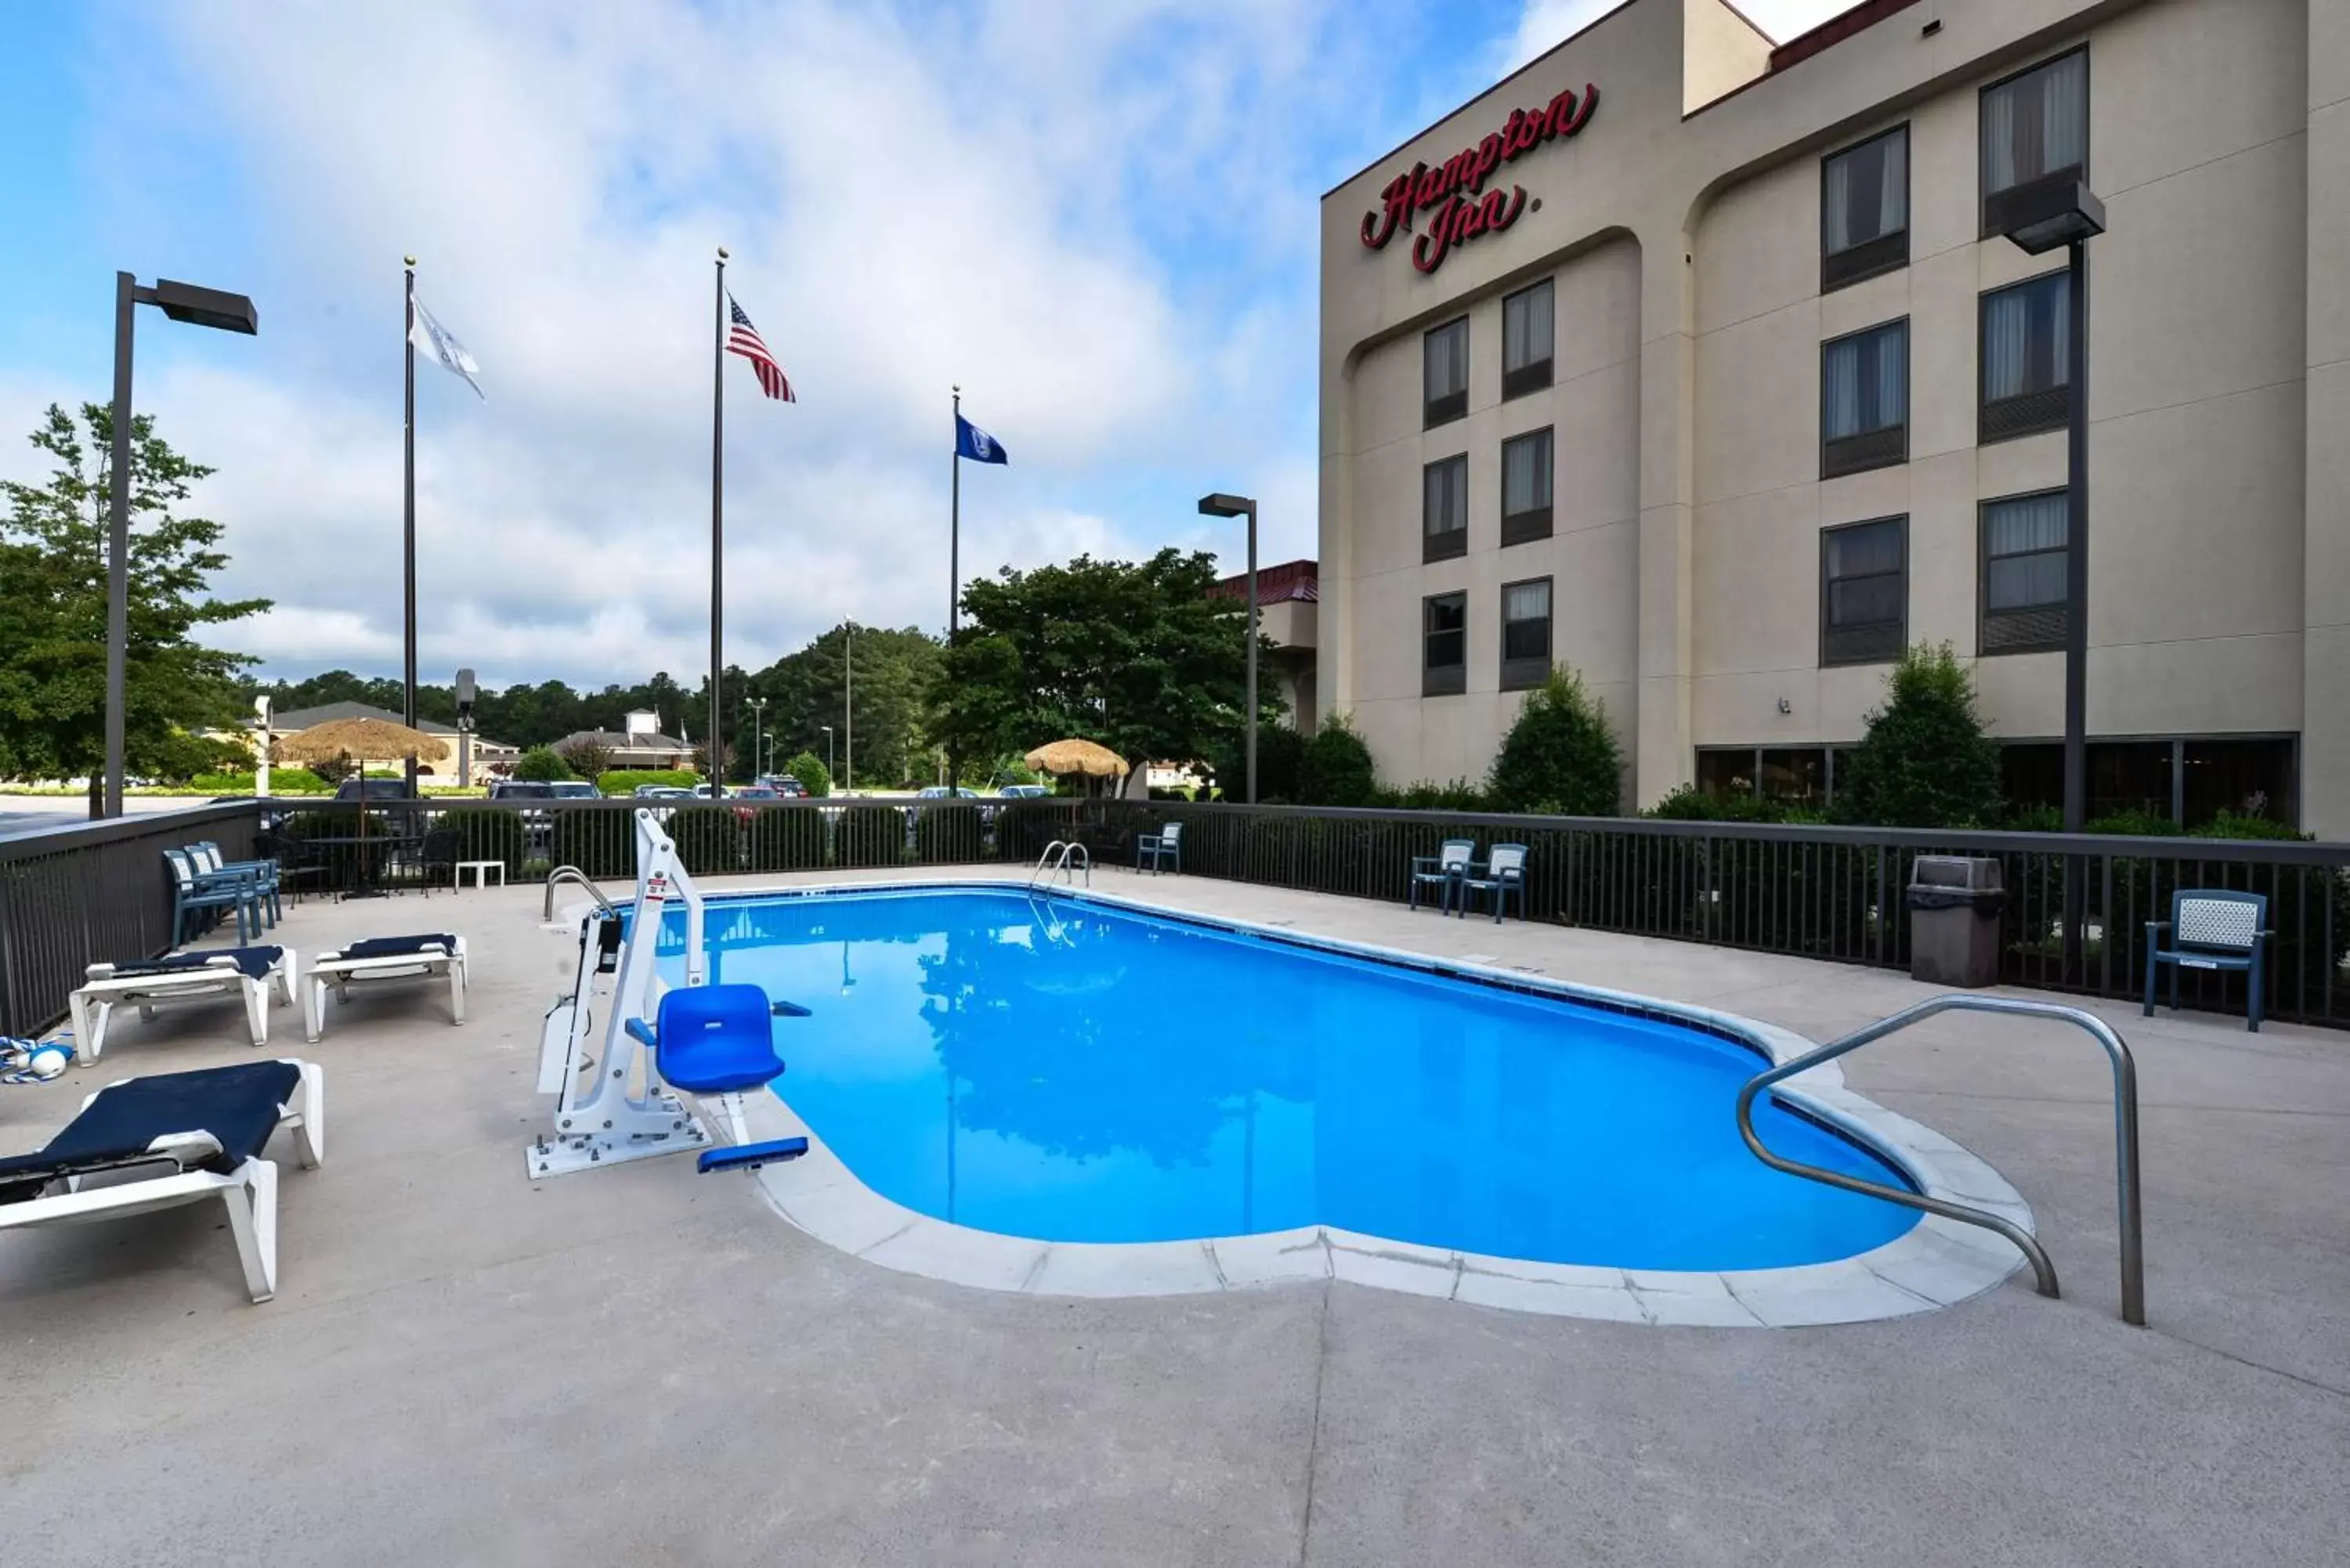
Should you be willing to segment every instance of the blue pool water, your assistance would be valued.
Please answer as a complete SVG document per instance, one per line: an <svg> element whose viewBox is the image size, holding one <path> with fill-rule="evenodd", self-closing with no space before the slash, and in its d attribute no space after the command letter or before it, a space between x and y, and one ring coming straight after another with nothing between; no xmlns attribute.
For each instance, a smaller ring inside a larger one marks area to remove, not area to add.
<svg viewBox="0 0 2350 1568"><path fill-rule="evenodd" d="M706 918L713 981L752 981L812 1010L810 1018L777 1020L784 1098L867 1185L910 1210L981 1230L1050 1241L1139 1242L1263 1232L1319 1223L1409 1242L1528 1260L1658 1269L1736 1269L1802 1264L1861 1253L1909 1228L1914 1213L1771 1171L1744 1149L1733 1122L1737 1089L1765 1064L1753 1051L1696 1029L1096 905L1009 892L939 889L712 901ZM1757 1115L1764 1140L1796 1159L1898 1183L1885 1162L1811 1121L1768 1104Z"/></svg>

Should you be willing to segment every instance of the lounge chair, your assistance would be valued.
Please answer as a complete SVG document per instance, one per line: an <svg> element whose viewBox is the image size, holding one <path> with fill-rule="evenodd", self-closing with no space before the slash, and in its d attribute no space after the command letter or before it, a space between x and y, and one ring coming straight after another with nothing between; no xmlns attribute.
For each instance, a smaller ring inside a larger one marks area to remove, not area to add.
<svg viewBox="0 0 2350 1568"><path fill-rule="evenodd" d="M296 1129L300 1164L315 1168L323 1157L322 1073L315 1064L285 1059L121 1080L88 1097L78 1116L36 1153L0 1158L0 1229L37 1227L115 1218L219 1198L224 1205L251 1298L259 1303L273 1297L276 1272L276 1165L260 1155L278 1127ZM86 1186L87 1178L120 1175L134 1178Z"/></svg>
<svg viewBox="0 0 2350 1568"><path fill-rule="evenodd" d="M99 1060L111 1012L118 1005L137 1005L142 1019L151 1018L158 1008L238 996L245 1005L252 1044L266 1045L270 984L274 979L287 1005L296 1001L294 960L283 946L265 945L179 953L154 960L88 965L84 984L69 997L77 1064L88 1065Z"/></svg>
<svg viewBox="0 0 2350 1568"><path fill-rule="evenodd" d="M1518 844L1499 844L1493 846L1483 867L1470 866L1460 878L1461 912L1465 919L1472 895L1484 894L1492 898L1494 921L1501 924L1511 894L1517 897L1520 919L1525 919L1525 868L1528 847Z"/></svg>
<svg viewBox="0 0 2350 1568"><path fill-rule="evenodd" d="M1459 880L1466 875L1476 846L1471 839L1449 839L1442 842L1438 857L1414 857L1409 889L1409 907L1417 909L1423 888L1436 888L1441 909L1449 912Z"/></svg>
<svg viewBox="0 0 2350 1568"><path fill-rule="evenodd" d="M224 911L234 915L240 942L250 942L259 935L259 898L250 882L241 877L209 875L200 872L190 851L182 849L166 849L162 853L173 879L174 902L172 940L175 946L197 935Z"/></svg>
<svg viewBox="0 0 2350 1568"><path fill-rule="evenodd" d="M1178 873L1181 872L1181 822L1170 822L1159 833L1138 835L1136 866L1139 872L1147 866L1155 873L1170 867Z"/></svg>
<svg viewBox="0 0 2350 1568"><path fill-rule="evenodd" d="M2175 1012L2179 1005L2179 970L2239 971L2247 973L2247 1032L2258 1032L2262 1022L2266 940L2274 933L2267 929L2267 896L2237 890L2174 890L2171 920L2147 922L2144 1014L2152 1017L2156 1005L2157 970L2170 965L2169 1004ZM2164 932L2176 933L2170 948L2164 949L2160 940Z"/></svg>
<svg viewBox="0 0 2350 1568"><path fill-rule="evenodd" d="M463 1024L467 978L464 939L446 933L370 939L351 943L338 950L321 953L307 969L305 988L307 1040L316 1044L323 1028L327 992L331 985L339 1000L348 1001L352 985L446 977L448 983L452 1024Z"/></svg>

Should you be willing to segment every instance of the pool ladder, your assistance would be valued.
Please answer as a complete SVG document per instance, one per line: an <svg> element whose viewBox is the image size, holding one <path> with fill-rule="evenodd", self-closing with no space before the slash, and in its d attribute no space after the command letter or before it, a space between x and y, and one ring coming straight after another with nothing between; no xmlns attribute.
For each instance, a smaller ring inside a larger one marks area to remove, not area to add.
<svg viewBox="0 0 2350 1568"><path fill-rule="evenodd" d="M2055 1299L2060 1293L2055 1270L2044 1249L2028 1231L1989 1210L1789 1160L1771 1151L1761 1141L1751 1120L1753 1102L1764 1089L1945 1011L1967 1011L2054 1019L2076 1025L2095 1039L2109 1057L2115 1083L2116 1152L2122 1319L2132 1325L2145 1325L2137 1099L2134 1062L2126 1044L2105 1021L2076 1008L2022 999L1952 993L1930 998L1756 1075L1741 1089L1736 1110L1739 1131L1753 1155L1777 1170L1994 1231L2016 1246L2033 1267L2039 1293Z"/></svg>
<svg viewBox="0 0 2350 1568"><path fill-rule="evenodd" d="M1082 843L1056 839L1048 844L1032 872L1028 886L1032 888L1057 873L1065 883L1074 884L1076 870L1084 871L1086 887L1090 887L1090 853Z"/></svg>

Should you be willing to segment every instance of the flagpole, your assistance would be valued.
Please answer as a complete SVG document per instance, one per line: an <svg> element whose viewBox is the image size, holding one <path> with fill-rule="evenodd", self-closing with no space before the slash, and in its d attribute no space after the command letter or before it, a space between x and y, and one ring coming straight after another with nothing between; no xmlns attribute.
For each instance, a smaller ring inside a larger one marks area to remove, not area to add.
<svg viewBox="0 0 2350 1568"><path fill-rule="evenodd" d="M725 338L726 291L723 276L729 252L722 245L716 252L716 290L714 302L710 715L706 742L713 799L723 794L724 763L722 731L723 625L723 354Z"/></svg>
<svg viewBox="0 0 2350 1568"><path fill-rule="evenodd" d="M953 428L954 442L951 459L951 568L949 646L952 647L959 624L959 490L961 454L960 389L957 385L952 388L953 409L955 420Z"/></svg>
<svg viewBox="0 0 2350 1568"><path fill-rule="evenodd" d="M404 638L402 722L412 731L417 726L417 644L415 500L415 390L413 332L415 325L414 283L416 257L404 256L404 328L403 605ZM405 772L406 794L412 797L417 792L418 761L412 753L407 759Z"/></svg>

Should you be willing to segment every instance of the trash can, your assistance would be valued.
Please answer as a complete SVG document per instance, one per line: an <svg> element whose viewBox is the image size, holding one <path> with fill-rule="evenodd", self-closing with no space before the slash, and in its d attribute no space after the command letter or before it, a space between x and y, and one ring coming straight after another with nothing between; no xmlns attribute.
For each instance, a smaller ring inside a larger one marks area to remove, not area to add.
<svg viewBox="0 0 2350 1568"><path fill-rule="evenodd" d="M1975 988L1997 982L2002 915L2005 902L2001 861L1987 857L1922 856L1917 858L1906 896L1910 915L1913 979L1937 984Z"/></svg>

